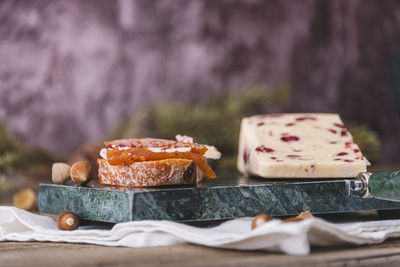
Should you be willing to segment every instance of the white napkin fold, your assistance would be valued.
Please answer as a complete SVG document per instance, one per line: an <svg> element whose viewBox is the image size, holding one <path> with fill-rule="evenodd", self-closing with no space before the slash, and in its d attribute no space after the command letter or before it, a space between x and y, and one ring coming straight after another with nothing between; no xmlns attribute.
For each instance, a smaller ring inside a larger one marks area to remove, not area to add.
<svg viewBox="0 0 400 267"><path fill-rule="evenodd" d="M291 254L304 255L309 253L311 246L328 246L346 244L353 244L358 245L379 243L391 237L400 237L400 220L372 221L368 222L333 224L317 218L313 218L298 222L283 222L279 220L272 220L251 231L252 218L244 218L227 221L218 226L209 228L196 227L169 221L136 221L116 224L112 229L101 229L91 226L85 226L73 231L61 231L57 229L56 222L51 218L34 214L14 207L0 206L0 241L39 241L83 243L111 246L142 247L163 246L189 243L213 247L226 248L242 250L262 250L280 252Z"/></svg>

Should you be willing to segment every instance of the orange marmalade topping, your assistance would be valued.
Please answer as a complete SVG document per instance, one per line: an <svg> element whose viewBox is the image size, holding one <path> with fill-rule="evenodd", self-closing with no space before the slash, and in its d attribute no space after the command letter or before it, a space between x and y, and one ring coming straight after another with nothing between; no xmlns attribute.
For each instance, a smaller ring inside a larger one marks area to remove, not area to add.
<svg viewBox="0 0 400 267"><path fill-rule="evenodd" d="M105 142L105 144L109 150L107 150L107 159L110 165L130 164L134 162L169 159L175 158L192 160L200 170L204 172L209 178L215 178L216 176L203 155L207 150L207 148L198 144L192 143L185 143L176 141L150 138L134 138L130 139L117 140L110 142ZM189 147L191 152L167 152L162 150L176 148L180 148L183 147ZM149 148L162 148L160 152L153 152L148 149Z"/></svg>

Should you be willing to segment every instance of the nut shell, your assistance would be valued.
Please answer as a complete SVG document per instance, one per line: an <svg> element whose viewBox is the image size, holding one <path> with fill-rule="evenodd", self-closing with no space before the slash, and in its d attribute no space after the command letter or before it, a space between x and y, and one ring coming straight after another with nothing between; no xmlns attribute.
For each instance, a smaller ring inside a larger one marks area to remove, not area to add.
<svg viewBox="0 0 400 267"><path fill-rule="evenodd" d="M90 180L91 176L90 177L91 169L92 169L90 164L88 162L84 161L79 161L75 163L74 163L71 168L70 173L71 178L77 185L81 185L85 183Z"/></svg>
<svg viewBox="0 0 400 267"><path fill-rule="evenodd" d="M299 215L295 217L291 217L284 220L282 221L285 222L296 222L301 221L306 219L311 218L313 217L312 213L310 211L306 211L299 214Z"/></svg>
<svg viewBox="0 0 400 267"><path fill-rule="evenodd" d="M311 212L310 211L306 211L301 213L296 217L296 218L304 220L304 219L313 218L313 216Z"/></svg>
<svg viewBox="0 0 400 267"><path fill-rule="evenodd" d="M70 173L71 167L69 164L61 162L57 162L52 165L52 182L56 184L61 184L70 178Z"/></svg>
<svg viewBox="0 0 400 267"><path fill-rule="evenodd" d="M303 219L295 217L289 217L291 218L284 219L283 222L298 222L303 220Z"/></svg>
<svg viewBox="0 0 400 267"><path fill-rule="evenodd" d="M255 217L254 218L252 222L251 228L254 229L258 227L268 221L272 220L273 218L272 216L265 214L260 214Z"/></svg>
<svg viewBox="0 0 400 267"><path fill-rule="evenodd" d="M13 205L18 208L26 210L33 210L37 209L38 204L37 200L37 196L35 192L33 190L29 188L25 188L20 190L16 193L13 196Z"/></svg>
<svg viewBox="0 0 400 267"><path fill-rule="evenodd" d="M79 220L77 216L73 213L69 212L62 212L57 218L57 226L59 230L69 230L67 231L75 230L78 228L79 224Z"/></svg>

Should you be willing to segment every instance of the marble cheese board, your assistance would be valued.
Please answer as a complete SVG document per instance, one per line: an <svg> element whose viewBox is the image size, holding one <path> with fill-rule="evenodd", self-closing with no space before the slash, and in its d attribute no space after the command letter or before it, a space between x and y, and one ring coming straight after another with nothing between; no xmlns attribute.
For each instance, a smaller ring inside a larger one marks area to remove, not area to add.
<svg viewBox="0 0 400 267"><path fill-rule="evenodd" d="M39 212L44 214L57 215L66 211L75 213L83 220L113 223L141 220L167 220L183 222L191 222L224 220L241 217L254 216L261 213L265 213L275 216L291 216L307 210L315 214L323 214L378 210L400 210L400 202L395 202L371 198L365 199L354 197L349 194L349 182L354 179L297 180L292 179L282 180L273 180L254 177L244 177L238 174L234 174L214 179L209 179L195 186L168 186L153 188L122 188L92 184L86 187L50 184L39 184Z"/></svg>

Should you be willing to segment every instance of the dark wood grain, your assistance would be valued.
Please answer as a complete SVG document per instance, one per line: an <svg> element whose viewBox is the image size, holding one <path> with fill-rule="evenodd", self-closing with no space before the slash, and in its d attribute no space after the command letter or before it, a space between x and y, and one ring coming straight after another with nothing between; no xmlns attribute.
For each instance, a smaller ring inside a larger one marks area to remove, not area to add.
<svg viewBox="0 0 400 267"><path fill-rule="evenodd" d="M0 260L1 266L54 266L60 264L71 266L105 266L109 265L118 266L124 265L147 266L241 266L252 265L275 266L337 266L352 265L375 266L379 264L386 266L397 266L400 261L400 240L391 240L379 245L352 247L319 248L313 249L311 254L307 256L294 256L258 251L247 252L210 248L192 245L183 245L166 247L142 248L108 247L92 245L78 244L38 242L0 242Z"/></svg>

